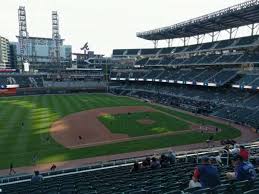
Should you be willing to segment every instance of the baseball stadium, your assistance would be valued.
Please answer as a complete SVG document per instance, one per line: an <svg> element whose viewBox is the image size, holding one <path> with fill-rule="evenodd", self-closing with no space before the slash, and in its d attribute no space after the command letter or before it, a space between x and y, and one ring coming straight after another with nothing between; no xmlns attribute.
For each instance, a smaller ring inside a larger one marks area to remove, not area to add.
<svg viewBox="0 0 259 194"><path fill-rule="evenodd" d="M137 38L153 42L154 48L148 48L114 48L110 57L97 54L90 50L87 42L81 49L83 53L72 52L72 45L65 45L59 30L59 16L57 11L52 11L52 38L28 36L26 8L22 6L18 7L19 34L16 42L12 42L0 35L0 194L100 194L116 193L127 194L164 194L259 194L259 33L259 0L251 0L169 26L136 33ZM236 33L243 27L249 28L249 35L237 37ZM167 41L168 47L158 47L160 41ZM174 38L182 41L182 45L173 45ZM218 39L222 31L228 34L224 39ZM189 45L190 39L195 43ZM202 41L207 37L208 41Z"/></svg>

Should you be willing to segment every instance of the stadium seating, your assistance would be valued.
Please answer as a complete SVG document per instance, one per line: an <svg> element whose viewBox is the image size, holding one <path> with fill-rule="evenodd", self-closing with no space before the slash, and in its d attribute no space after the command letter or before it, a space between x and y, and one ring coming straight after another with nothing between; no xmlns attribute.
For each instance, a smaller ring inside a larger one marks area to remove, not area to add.
<svg viewBox="0 0 259 194"><path fill-rule="evenodd" d="M7 74L3 75L0 75L0 85L5 85L18 84L20 88L27 88L29 87L34 88L38 88L43 87L43 81L46 76L44 75L39 75L27 74L29 75L21 74Z"/></svg>
<svg viewBox="0 0 259 194"><path fill-rule="evenodd" d="M240 62L244 62L242 63L251 62L256 62L256 64L259 60L259 55L257 54L245 54L237 61Z"/></svg>
<svg viewBox="0 0 259 194"><path fill-rule="evenodd" d="M0 186L3 194L25 194L29 193L56 194L70 194L103 193L152 193L182 193L180 192L203 193L200 191L206 191L217 193L224 193L225 190L230 194L241 192L241 193L258 188L258 178L256 179L255 184L250 186L248 181L244 181L240 182L236 181L229 181L226 177L225 173L233 170L227 166L221 166L216 165L220 170L220 175L221 185L214 188L210 188L202 189L198 188L194 189L188 189L188 184L194 169L197 164L197 158L199 165L200 158L205 155L208 156L213 157L217 155L219 150L211 151L201 150L193 154L180 156L177 156L177 162L166 167L150 170L152 169L143 169L138 172L130 173L132 162L125 164L113 164L106 166L101 166L91 169L87 167L83 167L77 170L75 169L71 169L63 170L62 175L57 172L43 173L44 179L41 183L33 183L26 179L25 180L21 179L17 182L11 182ZM258 148L256 146L251 153L258 153ZM141 159L134 159L138 161Z"/></svg>
<svg viewBox="0 0 259 194"><path fill-rule="evenodd" d="M162 48L159 54L162 55L168 55L172 53L173 48L169 48L171 47L167 48Z"/></svg>
<svg viewBox="0 0 259 194"><path fill-rule="evenodd" d="M196 82L203 82L208 83L211 81L219 83L217 84L222 84L237 74L237 70L227 69L219 70L211 69L207 70L203 69L192 70L188 69L184 69L180 70L153 70L145 77L153 80L158 79L162 80L162 82L148 82L150 84L134 82L130 86L124 85L116 90L126 90L130 87L130 95L133 95L139 98L145 98L163 104L170 106L175 106L189 111L206 110L212 115L231 120L258 128L259 124L258 116L259 112L257 110L259 106L259 98L258 94L251 93L234 89L217 88L213 89L202 87L195 87L191 85L173 84L163 84L163 79L164 80L183 80L187 77L193 77L188 75L198 75L192 79ZM129 95L126 91L123 95Z"/></svg>
<svg viewBox="0 0 259 194"><path fill-rule="evenodd" d="M215 75L220 71L212 69L206 69L208 70L204 71L198 76L194 78L194 81L199 82L206 82L207 80Z"/></svg>
<svg viewBox="0 0 259 194"><path fill-rule="evenodd" d="M113 56L123 56L126 50L127 49L114 49L113 52Z"/></svg>
<svg viewBox="0 0 259 194"><path fill-rule="evenodd" d="M256 179L254 184L250 185L248 181L229 181L226 177L225 173L234 170L225 164L224 166L219 166L215 164L220 171L220 177L221 185L214 188L208 188L204 189L198 188L188 188L188 184L194 169L200 162L201 156L215 157L221 149L217 148L213 150L204 150L190 151L184 154L178 153L176 163L157 169L143 169L138 172L131 173L132 162L137 161L141 162L145 157L128 159L128 163L120 161L107 162L102 165L96 165L81 167L77 169L66 169L61 172L56 171L52 172L43 173L44 179L42 182L34 183L27 179L32 176L28 175L10 179L8 183L4 183L0 184L3 194L39 194L65 194L112 193L123 193L127 194L134 193L149 193L153 194L164 193L204 193L204 191L209 191L209 194L219 194L227 192L229 194L242 193L258 189L259 183L259 178ZM259 150L257 146L251 145L251 154L258 154Z"/></svg>
<svg viewBox="0 0 259 194"><path fill-rule="evenodd" d="M135 56L139 54L140 50L138 49L128 49L127 51L127 55L134 55Z"/></svg>
<svg viewBox="0 0 259 194"><path fill-rule="evenodd" d="M180 79L183 81L193 81L195 77L199 75L200 74L206 70L202 68L200 69L192 69L188 74L184 75L182 75Z"/></svg>
<svg viewBox="0 0 259 194"><path fill-rule="evenodd" d="M160 62L159 64L162 65L166 65L170 64L173 59L169 57L163 57Z"/></svg>
<svg viewBox="0 0 259 194"><path fill-rule="evenodd" d="M220 49L230 46L234 43L234 40L232 39L228 39L230 40L225 40L218 42L217 47L216 45L215 49Z"/></svg>
<svg viewBox="0 0 259 194"><path fill-rule="evenodd" d="M159 51L161 50L159 49L141 49L141 55L156 55L158 52Z"/></svg>
<svg viewBox="0 0 259 194"><path fill-rule="evenodd" d="M240 38L238 42L235 46L246 45L250 45L256 42L257 40L258 42L258 36L248 36L250 37L246 37Z"/></svg>
<svg viewBox="0 0 259 194"><path fill-rule="evenodd" d="M252 86L252 87L257 88L259 87L259 81L258 77L255 81L251 82Z"/></svg>
<svg viewBox="0 0 259 194"><path fill-rule="evenodd" d="M139 71L140 73L137 77L133 77L129 76L132 78L143 79L140 81L146 81L147 79L151 79L155 82L154 78L161 82L172 80L176 82L176 83L187 84L186 81L191 82L199 82L204 83L201 85L207 86L208 83L213 83L217 85L214 85L218 87L224 85L233 79L238 75L238 70L234 69L230 69L213 68L209 69L201 68L185 68L175 69L170 68L166 69L161 69L157 70L155 69L151 70ZM151 63L158 63L157 59L149 59L150 64ZM123 71L120 73L125 73L129 74L131 71L134 72L138 72L135 70L130 70L127 72L128 71ZM118 73L112 73L112 77L113 80L116 76L114 75ZM129 77L127 75L122 78L124 78L128 79ZM118 72L118 70L115 71Z"/></svg>
<svg viewBox="0 0 259 194"><path fill-rule="evenodd" d="M218 64L235 63L235 61L239 60L237 59L241 57L241 54L233 54L231 55L222 55L221 58L220 56L216 62Z"/></svg>
<svg viewBox="0 0 259 194"><path fill-rule="evenodd" d="M152 66L158 65L160 63L161 59L149 59L147 63L146 64L147 66L151 65Z"/></svg>
<svg viewBox="0 0 259 194"><path fill-rule="evenodd" d="M148 62L149 58L145 58L138 60L136 63L136 65L144 65Z"/></svg>
<svg viewBox="0 0 259 194"><path fill-rule="evenodd" d="M242 78L236 81L235 84L243 86L246 85L251 85L251 83L255 81L258 77L258 75L256 74L242 74Z"/></svg>
<svg viewBox="0 0 259 194"><path fill-rule="evenodd" d="M162 48L136 49L114 49L113 52L113 57L121 57L134 56L141 55L145 56L148 55L152 56L161 55L171 55L175 54L188 53L203 52L217 50L226 50L230 48L240 49L248 47L255 46L259 44L259 38L258 34L253 36L243 37L233 39L217 41L215 42L211 42L186 46L174 47ZM250 59L245 59L248 60Z"/></svg>
<svg viewBox="0 0 259 194"><path fill-rule="evenodd" d="M223 85L228 81L237 75L237 70L231 69L227 70L223 70L218 73L213 77L208 80L209 84L210 82L215 83L218 85Z"/></svg>
<svg viewBox="0 0 259 194"><path fill-rule="evenodd" d="M162 73L163 73L163 70L152 70L151 72L147 74L146 79L152 79L150 80L155 79Z"/></svg>

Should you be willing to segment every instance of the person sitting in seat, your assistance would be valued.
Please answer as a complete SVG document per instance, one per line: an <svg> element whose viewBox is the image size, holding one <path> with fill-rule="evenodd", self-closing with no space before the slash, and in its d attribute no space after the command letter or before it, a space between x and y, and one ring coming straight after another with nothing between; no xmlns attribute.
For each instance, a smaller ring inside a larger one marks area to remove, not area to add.
<svg viewBox="0 0 259 194"><path fill-rule="evenodd" d="M170 164L174 164L176 161L176 153L173 151L169 151L169 153L167 155L168 161L169 159Z"/></svg>
<svg viewBox="0 0 259 194"><path fill-rule="evenodd" d="M254 167L250 162L246 161L244 161L243 157L239 155L236 155L232 160L233 165L235 168L235 172L231 172L226 174L227 178L230 179L235 180L242 181L246 180L253 181L256 179L256 172Z"/></svg>
<svg viewBox="0 0 259 194"><path fill-rule="evenodd" d="M163 169L163 167L167 167L171 164L170 163L166 155L164 154L162 154L160 158L160 164Z"/></svg>
<svg viewBox="0 0 259 194"><path fill-rule="evenodd" d="M149 168L151 164L150 158L148 156L142 163L142 168Z"/></svg>
<svg viewBox="0 0 259 194"><path fill-rule="evenodd" d="M44 176L40 175L39 171L34 171L34 175L31 179L31 182L34 183L38 183L42 181L43 181L43 177Z"/></svg>
<svg viewBox="0 0 259 194"><path fill-rule="evenodd" d="M240 150L240 148L239 144L234 144L233 149L230 149L229 152L231 154L234 156L239 154Z"/></svg>
<svg viewBox="0 0 259 194"><path fill-rule="evenodd" d="M134 162L134 164L130 171L130 173L139 172L140 170L140 166L138 162L136 162L138 161Z"/></svg>
<svg viewBox="0 0 259 194"><path fill-rule="evenodd" d="M244 161L248 161L249 157L249 151L244 148L246 147L242 145L240 146L240 150L239 154L243 159Z"/></svg>
<svg viewBox="0 0 259 194"><path fill-rule="evenodd" d="M189 184L188 188L195 188L200 187L201 189L202 186L195 177L192 176L192 178L189 182Z"/></svg>
<svg viewBox="0 0 259 194"><path fill-rule="evenodd" d="M158 160L156 159L158 158L152 157L151 162L151 166L150 164L151 169L157 169L161 167L161 166Z"/></svg>
<svg viewBox="0 0 259 194"><path fill-rule="evenodd" d="M201 184L203 188L208 188L206 187L213 188L221 183L220 182L220 181L218 169L214 166L210 164L209 159L208 157L203 157L202 160L202 165L196 167L194 172L193 179L195 181L199 181Z"/></svg>

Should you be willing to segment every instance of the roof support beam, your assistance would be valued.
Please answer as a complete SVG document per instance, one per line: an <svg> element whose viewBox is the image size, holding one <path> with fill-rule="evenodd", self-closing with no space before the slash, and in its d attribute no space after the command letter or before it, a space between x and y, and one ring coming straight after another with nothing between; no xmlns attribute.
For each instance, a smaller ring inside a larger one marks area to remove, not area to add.
<svg viewBox="0 0 259 194"><path fill-rule="evenodd" d="M234 17L232 18L237 19L244 22L254 23L255 21L248 19L247 19L243 17L241 17L235 14L232 14L231 17Z"/></svg>
<svg viewBox="0 0 259 194"><path fill-rule="evenodd" d="M154 48L157 48L158 44L158 40L154 40L153 42L154 46Z"/></svg>

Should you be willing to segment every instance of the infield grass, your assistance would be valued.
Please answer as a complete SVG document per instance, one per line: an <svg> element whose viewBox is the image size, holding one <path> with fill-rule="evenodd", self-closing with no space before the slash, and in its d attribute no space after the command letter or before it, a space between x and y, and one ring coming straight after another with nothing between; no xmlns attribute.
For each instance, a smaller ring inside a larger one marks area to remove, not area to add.
<svg viewBox="0 0 259 194"><path fill-rule="evenodd" d="M160 112L137 112L135 113L127 114L107 115L103 115L98 118L112 133L116 133L125 134L129 135L130 137L141 136L156 134L164 133L168 132L184 130L189 130L191 125L183 121L176 119L176 118ZM144 124L139 121L147 119L153 122L152 124Z"/></svg>

